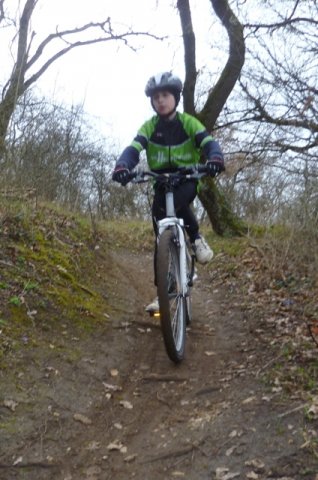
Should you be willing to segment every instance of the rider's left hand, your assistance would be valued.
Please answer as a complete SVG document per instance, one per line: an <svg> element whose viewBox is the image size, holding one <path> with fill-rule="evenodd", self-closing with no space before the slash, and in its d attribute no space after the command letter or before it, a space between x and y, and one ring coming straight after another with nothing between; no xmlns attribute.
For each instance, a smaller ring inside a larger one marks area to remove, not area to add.
<svg viewBox="0 0 318 480"><path fill-rule="evenodd" d="M123 186L126 186L130 179L129 177L129 173L130 173L128 169L122 166L117 166L114 171L112 175L113 182L114 181L115 181L119 183Z"/></svg>
<svg viewBox="0 0 318 480"><path fill-rule="evenodd" d="M222 160L218 158L212 158L212 159L207 161L205 165L206 165L208 171L207 173L212 176L215 176L225 170L224 164Z"/></svg>

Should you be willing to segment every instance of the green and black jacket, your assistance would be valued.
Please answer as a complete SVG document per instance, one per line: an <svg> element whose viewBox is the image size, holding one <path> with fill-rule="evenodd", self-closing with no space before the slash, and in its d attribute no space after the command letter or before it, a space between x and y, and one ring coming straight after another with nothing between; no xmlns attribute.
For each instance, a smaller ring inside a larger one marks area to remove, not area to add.
<svg viewBox="0 0 318 480"><path fill-rule="evenodd" d="M116 166L121 166L131 170L138 164L140 152L145 149L149 168L154 171L172 171L182 166L189 166L198 164L202 152L206 160L210 160L219 161L222 166L224 164L223 155L218 143L207 131L201 122L189 114L177 112L176 117L172 120L164 120L157 115L145 122L139 130L131 145L124 150L118 160Z"/></svg>

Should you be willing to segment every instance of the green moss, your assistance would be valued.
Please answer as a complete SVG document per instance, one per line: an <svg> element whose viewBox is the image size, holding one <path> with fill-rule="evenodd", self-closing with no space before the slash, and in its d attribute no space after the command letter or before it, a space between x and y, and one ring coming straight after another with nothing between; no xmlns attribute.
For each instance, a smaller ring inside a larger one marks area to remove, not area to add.
<svg viewBox="0 0 318 480"><path fill-rule="evenodd" d="M17 431L18 427L17 422L17 418L13 416L10 416L8 420L5 422L1 422L0 425L0 431L2 431L4 435L6 433L9 434L15 434Z"/></svg>
<svg viewBox="0 0 318 480"><path fill-rule="evenodd" d="M1 271L0 284L1 328L5 335L0 337L0 366L5 367L13 349L22 347L21 337L25 336L28 340L24 348L41 344L40 332L55 331L62 319L66 324L72 323L73 328L79 328L83 333L91 330L98 323L107 321L105 317L110 308L105 299L105 289L99 286L100 279L96 280L96 252L94 248L96 244L96 231L92 231L89 219L62 212L58 208L42 206L35 210L25 205L9 203L5 207L5 220L0 231L0 247L9 266ZM107 247L109 240L104 226L98 239L101 245L99 254L103 256L103 261L107 261Z"/></svg>
<svg viewBox="0 0 318 480"><path fill-rule="evenodd" d="M154 246L154 234L152 225L150 221L147 222L138 220L133 220L127 221L127 219L120 221L113 221L101 223L101 230L106 234L108 243L114 248L128 248L132 251L140 252L141 251L152 251Z"/></svg>
<svg viewBox="0 0 318 480"><path fill-rule="evenodd" d="M202 227L201 230L206 239L216 254L223 253L231 257L238 257L242 255L246 251L248 240L244 237L221 237L215 234L207 227Z"/></svg>

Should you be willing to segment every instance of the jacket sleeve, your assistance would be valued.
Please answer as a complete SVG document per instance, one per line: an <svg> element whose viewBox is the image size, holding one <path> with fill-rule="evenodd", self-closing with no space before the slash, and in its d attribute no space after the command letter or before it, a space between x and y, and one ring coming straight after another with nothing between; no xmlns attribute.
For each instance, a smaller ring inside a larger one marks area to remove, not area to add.
<svg viewBox="0 0 318 480"><path fill-rule="evenodd" d="M116 163L116 168L119 167L127 168L128 170L132 170L139 162L139 152L136 148L131 145L124 149L122 153L118 159Z"/></svg>
<svg viewBox="0 0 318 480"><path fill-rule="evenodd" d="M206 160L218 160L224 167L224 158L219 144L212 136L211 140L207 141L204 145L202 149L204 156Z"/></svg>
<svg viewBox="0 0 318 480"><path fill-rule="evenodd" d="M120 156L116 163L116 167L122 167L127 168L131 170L138 164L140 159L139 156L142 150L147 148L148 143L148 139L153 129L152 125L152 121L146 121L139 130L136 136L130 145L126 147Z"/></svg>
<svg viewBox="0 0 318 480"><path fill-rule="evenodd" d="M205 127L199 120L192 116L187 114L183 114L182 117L184 125L192 138L194 138L195 145L203 154L206 160L212 160L219 161L223 167L224 165L224 160L222 151L218 142L214 138L211 134L209 134Z"/></svg>

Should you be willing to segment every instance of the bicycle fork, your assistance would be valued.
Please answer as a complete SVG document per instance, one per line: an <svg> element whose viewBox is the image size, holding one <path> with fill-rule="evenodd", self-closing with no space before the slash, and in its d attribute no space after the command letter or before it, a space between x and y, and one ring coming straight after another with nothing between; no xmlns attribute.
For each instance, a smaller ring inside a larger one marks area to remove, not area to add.
<svg viewBox="0 0 318 480"><path fill-rule="evenodd" d="M187 274L187 252L186 241L183 229L183 219L178 218L174 217L168 217L158 221L158 240L161 234L167 229L173 229L174 233L175 233L174 238L177 243L179 250L179 257L180 279L182 287L182 296L186 297L188 293L189 281Z"/></svg>

